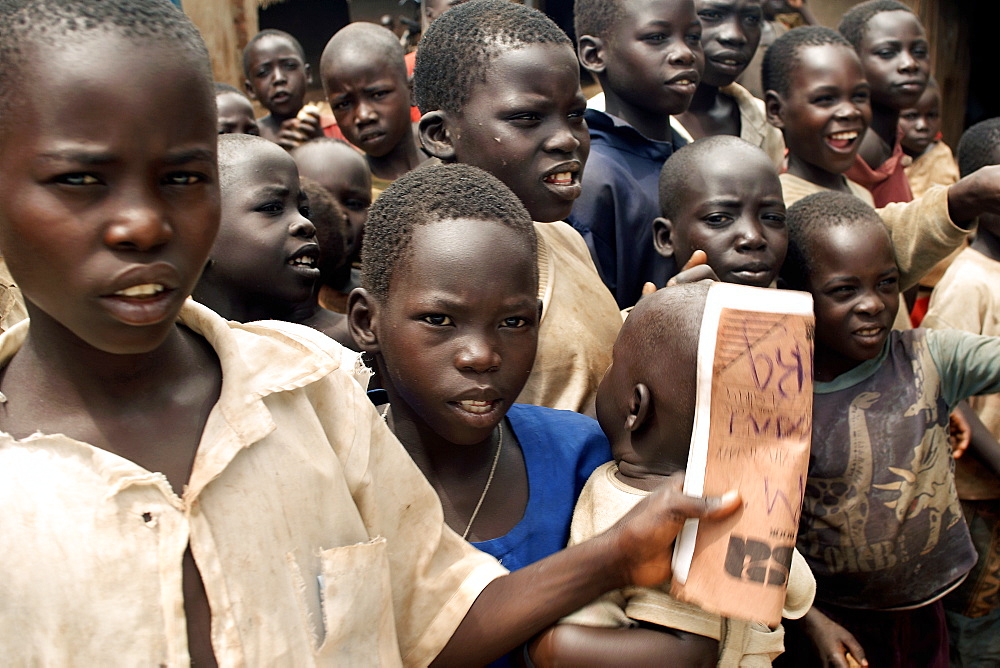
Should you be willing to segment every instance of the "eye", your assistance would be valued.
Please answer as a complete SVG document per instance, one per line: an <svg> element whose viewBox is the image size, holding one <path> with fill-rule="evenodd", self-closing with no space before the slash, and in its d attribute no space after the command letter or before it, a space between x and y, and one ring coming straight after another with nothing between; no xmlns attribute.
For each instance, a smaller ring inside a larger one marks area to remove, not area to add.
<svg viewBox="0 0 1000 668"><path fill-rule="evenodd" d="M293 71L299 68L300 64L297 60L287 60L282 62L282 66L287 70L291 70Z"/></svg>
<svg viewBox="0 0 1000 668"><path fill-rule="evenodd" d="M911 52L913 56L919 59L923 59L928 57L929 51L927 45L919 45L912 48Z"/></svg>
<svg viewBox="0 0 1000 668"><path fill-rule="evenodd" d="M371 98L375 100L379 100L384 98L389 95L392 91L390 88L385 90L378 90L371 93Z"/></svg>
<svg viewBox="0 0 1000 668"><path fill-rule="evenodd" d="M867 104L870 100L870 92L866 91L855 93L852 98L856 104Z"/></svg>
<svg viewBox="0 0 1000 668"><path fill-rule="evenodd" d="M750 26L755 26L759 25L762 19L760 15L748 15L743 18L744 23Z"/></svg>
<svg viewBox="0 0 1000 668"><path fill-rule="evenodd" d="M688 33L685 37L686 42L692 45L696 45L700 44L702 40L702 36L700 32L698 33Z"/></svg>
<svg viewBox="0 0 1000 668"><path fill-rule="evenodd" d="M834 96L829 94L823 94L815 97L811 100L811 103L818 106L824 107L832 105L835 101Z"/></svg>
<svg viewBox="0 0 1000 668"><path fill-rule="evenodd" d="M729 214L721 213L712 213L703 218L704 222L713 227L719 227L724 226L732 222L733 218Z"/></svg>
<svg viewBox="0 0 1000 668"><path fill-rule="evenodd" d="M762 215L762 220L770 226L773 227L785 227L786 221L785 215L777 213L771 213Z"/></svg>
<svg viewBox="0 0 1000 668"><path fill-rule="evenodd" d="M311 214L312 210L308 204L303 204L305 205L300 205L298 210L301 215L307 219L311 219Z"/></svg>
<svg viewBox="0 0 1000 668"><path fill-rule="evenodd" d="M370 205L370 202L358 199L352 199L343 200L343 205L348 209L352 211L364 211L368 209Z"/></svg>
<svg viewBox="0 0 1000 668"><path fill-rule="evenodd" d="M246 130L245 134L256 136L260 136L259 127L255 124L248 127Z"/></svg>
<svg viewBox="0 0 1000 668"><path fill-rule="evenodd" d="M901 114L900 118L907 121L912 122L917 120L918 116L917 112L909 112Z"/></svg>
<svg viewBox="0 0 1000 668"><path fill-rule="evenodd" d="M164 177L164 182L170 185L192 185L203 182L205 180L203 176L199 174L188 172L179 172L169 174Z"/></svg>
<svg viewBox="0 0 1000 668"><path fill-rule="evenodd" d="M710 22L719 20L722 16L721 12L714 10L706 9L698 12L698 18Z"/></svg>
<svg viewBox="0 0 1000 668"><path fill-rule="evenodd" d="M57 176L52 180L56 183L72 186L86 186L97 185L101 183L99 179L91 174L81 173L72 173Z"/></svg>
<svg viewBox="0 0 1000 668"><path fill-rule="evenodd" d="M880 49L874 52L877 57L884 59L891 59L896 55L897 51L894 49Z"/></svg>
<svg viewBox="0 0 1000 668"><path fill-rule="evenodd" d="M508 116L508 121L516 125L526 126L538 124L541 120L541 115L540 113L528 111L514 113Z"/></svg>
<svg viewBox="0 0 1000 668"><path fill-rule="evenodd" d="M451 326L455 323L450 316L442 314L428 314L420 317L420 320L430 325L437 327Z"/></svg>
<svg viewBox="0 0 1000 668"><path fill-rule="evenodd" d="M339 100L331 104L331 109L336 110L340 110L347 109L350 105L350 100Z"/></svg>
<svg viewBox="0 0 1000 668"><path fill-rule="evenodd" d="M661 32L653 33L642 36L642 41L653 43L661 43L667 40L668 38L666 34Z"/></svg>
<svg viewBox="0 0 1000 668"><path fill-rule="evenodd" d="M282 202L278 201L273 201L262 204L254 209L256 212L268 214L281 214L284 210L284 206Z"/></svg>
<svg viewBox="0 0 1000 668"><path fill-rule="evenodd" d="M505 318L501 323L501 327L508 328L522 328L527 326L530 324L527 319L519 316Z"/></svg>
<svg viewBox="0 0 1000 668"><path fill-rule="evenodd" d="M898 283L898 277L893 276L881 280L878 284L880 288L888 288L895 287Z"/></svg>

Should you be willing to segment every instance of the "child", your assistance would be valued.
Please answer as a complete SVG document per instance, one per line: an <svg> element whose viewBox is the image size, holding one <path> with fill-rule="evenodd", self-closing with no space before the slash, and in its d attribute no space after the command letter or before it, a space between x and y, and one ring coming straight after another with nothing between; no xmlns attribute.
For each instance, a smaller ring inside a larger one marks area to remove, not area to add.
<svg viewBox="0 0 1000 668"><path fill-rule="evenodd" d="M948 666L948 642L940 598L960 584L977 559L955 490L948 437L948 415L966 396L1000 391L1000 340L963 333L922 330L892 331L891 326L899 304L899 276L889 235L877 213L854 196L830 191L814 194L796 203L788 210L789 250L781 275L789 287L813 294L816 319L813 439L798 545L817 578L817 615L810 613L812 624L824 614L854 634L872 666Z"/></svg>
<svg viewBox="0 0 1000 668"><path fill-rule="evenodd" d="M956 487L980 559L964 583L944 601L954 665L984 665L1000 659L1000 608L997 597L997 583L1000 579L1000 514L997 509L1000 496L1000 479L993 472L998 466L989 466L971 452L956 461ZM961 251L935 288L923 326L934 329L956 329L992 336L1000 336L1000 290L1000 218L993 213L979 216L977 236L971 247ZM965 132L958 147L961 175L967 175L986 165L1000 164L1000 119L995 118L974 125ZM1000 393L973 397L969 401L993 439L1000 437Z"/></svg>
<svg viewBox="0 0 1000 668"><path fill-rule="evenodd" d="M311 138L323 136L319 113L315 107L303 105L308 86L312 83L312 76L302 46L291 34L278 30L268 29L259 32L251 38L243 52L244 85L251 99L258 101L270 114L258 120L261 136L286 148L291 148Z"/></svg>
<svg viewBox="0 0 1000 668"><path fill-rule="evenodd" d="M749 64L737 79L737 83L746 88L754 97L763 100L765 91L762 86L761 75L761 66L767 51L776 39L792 28L804 25L815 25L817 21L803 0L761 0L761 6L763 19L761 23L761 37L757 48Z"/></svg>
<svg viewBox="0 0 1000 668"><path fill-rule="evenodd" d="M598 414L602 428L611 441L615 459L596 470L587 483L574 512L570 543L578 543L608 527L651 491L663 477L686 468L695 406L696 355L708 285L701 283L667 288L641 300L624 324L614 350L614 361L602 383L598 399ZM669 657L671 665L767 666L782 649L783 630L721 617L670 597L662 588L628 588L610 593L562 621L572 626L558 626L537 642L534 660L560 660L567 665L654 665ZM783 616L797 619L809 609L816 586L801 556L794 552ZM609 630L633 627L626 635L607 636ZM631 637L629 642L611 643L615 637Z"/></svg>
<svg viewBox="0 0 1000 668"><path fill-rule="evenodd" d="M862 137L860 149L847 176L870 190L878 208L893 202L907 202L914 199L902 163L903 153L899 138L898 122L900 111L915 105L926 87L929 75L929 47L922 25L909 7L895 0L869 0L853 7L845 13L838 28L857 52L866 78L871 87L872 125Z"/></svg>
<svg viewBox="0 0 1000 668"><path fill-rule="evenodd" d="M782 130L788 150L788 171L780 177L786 206L809 194L829 189L852 194L871 205L873 201L869 193L844 174L854 160L867 127L870 113L868 85L858 59L847 41L832 30L820 27L806 27L793 30L778 39L769 50L764 62L764 72L769 120ZM890 204L878 210L891 234L901 275L900 282L903 290L911 287L938 262L964 243L978 214L997 206L1000 196L995 177L985 171L948 187L934 187L918 200L907 204Z"/></svg>
<svg viewBox="0 0 1000 668"><path fill-rule="evenodd" d="M688 141L703 137L717 135L732 135L737 136L763 149L779 170L784 164L784 143L780 132L768 123L763 102L736 82L754 55L761 37L762 13L760 0L695 0L695 8L702 27L702 45L704 52L704 69L701 80L687 110L676 117Z"/></svg>
<svg viewBox="0 0 1000 668"><path fill-rule="evenodd" d="M658 216L658 177L664 161L685 141L670 128L670 116L686 110L700 80L704 60L700 42L701 29L691 0L577 0L574 11L580 63L598 79L605 94L605 112L587 109L586 118L593 144L590 164L584 176L581 195L567 220L585 237L601 276L622 309L635 304L646 281L661 287L679 268L655 252L651 242L650 222Z"/></svg>
<svg viewBox="0 0 1000 668"><path fill-rule="evenodd" d="M339 127L347 140L365 153L373 181L372 194L373 200L393 180L423 163L427 158L419 149L414 136L410 115L411 85L406 72L402 47L392 33L386 29L369 23L353 23L341 29L328 41L321 58L321 77L326 95Z"/></svg>
<svg viewBox="0 0 1000 668"><path fill-rule="evenodd" d="M361 289L352 293L350 315L354 339L373 357L390 400L383 410L387 421L442 499L446 523L513 571L564 547L573 505L588 475L611 457L608 444L595 421L571 412L513 403L531 370L538 333L536 238L529 216L515 196L492 176L466 164L425 167L399 179L385 195L392 194L391 204L378 200L371 211L369 243L365 246Z"/></svg>
<svg viewBox="0 0 1000 668"><path fill-rule="evenodd" d="M940 93L936 80L931 77L925 90L914 107L902 110L899 117L900 141L903 151L907 157L903 159L906 174L914 197L919 198L933 185L951 185L959 180L959 170L950 148L940 138L941 119L940 114Z"/></svg>
<svg viewBox="0 0 1000 668"><path fill-rule="evenodd" d="M259 128L254 116L254 109L247 96L234 87L224 83L216 82L215 87L217 112L218 116L218 134L238 133L256 135L260 134Z"/></svg>
<svg viewBox="0 0 1000 668"><path fill-rule="evenodd" d="M599 277L581 236L562 221L581 192L581 178L588 155L589 139L583 113L586 102L580 90L578 68L568 37L549 19L539 12L504 0L479 0L455 6L433 23L421 42L415 79L417 101L424 114L420 126L423 146L442 161L474 164L498 177L519 197L534 221L539 241L538 269L541 278L538 295L542 302L538 355L519 402L577 411L591 411L597 387L610 359L611 349L622 320L617 305Z"/></svg>
<svg viewBox="0 0 1000 668"><path fill-rule="evenodd" d="M291 154L297 165L300 176L314 180L324 186L337 202L346 215L349 231L346 240L345 252L347 274L341 272L336 275L321 269L321 283L318 295L320 306L339 313L346 313L347 296L352 289L360 285L360 257L365 225L372 198L372 177L363 154L341 139L319 138L306 143L292 150ZM322 235L318 235L323 247Z"/></svg>
<svg viewBox="0 0 1000 668"><path fill-rule="evenodd" d="M683 498L675 480L613 531L511 575L444 526L439 500L339 362L343 350L318 332L288 323L237 325L186 299L208 258L219 217L216 153L216 118L208 54L194 26L170 2L148 0L140 13L132 0L0 0L0 243L32 317L0 338L3 360L0 453L4 594L0 615L0 654L11 664L258 665L483 663L508 651L608 588L661 581L669 576L670 545L686 516L713 517L731 513L739 502Z"/></svg>
<svg viewBox="0 0 1000 668"><path fill-rule="evenodd" d="M247 135L221 136L219 143L219 166L222 211L220 228L207 265L194 291L193 298L227 319L242 322L262 320L280 320L308 325L350 348L355 347L346 327L346 317L320 308L314 295L320 275L320 250L316 240L316 229L311 222L307 197L300 187L296 165L289 155L274 143Z"/></svg>
<svg viewBox="0 0 1000 668"><path fill-rule="evenodd" d="M660 201L662 216L653 221L653 239L657 252L683 266L689 261L694 251L701 250L707 254L707 263L721 281L768 288L776 279L786 252L785 206L777 173L768 156L760 149L739 138L722 135L699 140L680 149L665 162L660 179Z"/></svg>

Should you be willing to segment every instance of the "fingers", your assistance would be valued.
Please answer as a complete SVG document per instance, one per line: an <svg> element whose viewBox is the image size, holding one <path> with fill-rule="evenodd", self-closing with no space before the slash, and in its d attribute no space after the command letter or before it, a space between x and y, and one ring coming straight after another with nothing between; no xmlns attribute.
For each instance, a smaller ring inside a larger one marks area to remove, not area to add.
<svg viewBox="0 0 1000 668"><path fill-rule="evenodd" d="M707 253L702 250L695 250L687 262L682 268L681 271L685 271L697 266L707 264Z"/></svg>
<svg viewBox="0 0 1000 668"><path fill-rule="evenodd" d="M742 505L742 501L737 490L731 490L718 497L713 496L700 498L686 495L681 491L683 483L683 475L672 475L655 493L655 501L657 510L665 520L678 522L682 523L689 518L709 519L717 519L725 517L736 511Z"/></svg>
<svg viewBox="0 0 1000 668"><path fill-rule="evenodd" d="M647 296L656 292L657 289L654 283L650 282L645 282L642 287L641 296Z"/></svg>
<svg viewBox="0 0 1000 668"><path fill-rule="evenodd" d="M680 284L686 284L695 283L706 280L714 282L720 282L713 269L708 264L701 264L693 267L677 274L668 281L667 287L671 287Z"/></svg>
<svg viewBox="0 0 1000 668"><path fill-rule="evenodd" d="M863 648L853 635L845 630L846 637L843 638L843 644L848 648L848 653L845 658L846 665L852 668L856 668L859 666L868 666L868 662L865 656Z"/></svg>

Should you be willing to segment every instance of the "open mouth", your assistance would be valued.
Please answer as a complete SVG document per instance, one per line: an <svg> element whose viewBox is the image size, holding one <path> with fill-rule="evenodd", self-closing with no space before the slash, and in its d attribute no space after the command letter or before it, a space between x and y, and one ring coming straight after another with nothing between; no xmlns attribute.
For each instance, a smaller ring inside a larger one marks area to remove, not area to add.
<svg viewBox="0 0 1000 668"><path fill-rule="evenodd" d="M314 244L307 244L290 257L286 262L287 265L311 278L318 276L319 272L318 268L319 254L318 247Z"/></svg>
<svg viewBox="0 0 1000 668"><path fill-rule="evenodd" d="M488 414L496 408L499 400L488 401L474 400L462 400L454 403L462 410L477 415L481 415Z"/></svg>
<svg viewBox="0 0 1000 668"><path fill-rule="evenodd" d="M157 283L147 283L133 286L114 292L113 295L117 297L124 297L132 299L149 299L158 295L167 289L164 285Z"/></svg>
<svg viewBox="0 0 1000 668"><path fill-rule="evenodd" d="M860 136L860 132L856 131L844 131L827 135L826 140L827 144L832 148L839 151L843 151L850 150L854 145Z"/></svg>
<svg viewBox="0 0 1000 668"><path fill-rule="evenodd" d="M699 82L699 76L694 72L687 72L674 77L666 82L666 85L681 92L693 94Z"/></svg>
<svg viewBox="0 0 1000 668"><path fill-rule="evenodd" d="M853 331L852 334L855 338L860 339L862 342L871 344L879 341L884 337L887 330L882 326L869 326L867 327L859 328Z"/></svg>
<svg viewBox="0 0 1000 668"><path fill-rule="evenodd" d="M582 190L580 179L580 164L576 161L558 165L551 169L542 177L542 181L548 189L558 197L565 200L575 200L580 194Z"/></svg>

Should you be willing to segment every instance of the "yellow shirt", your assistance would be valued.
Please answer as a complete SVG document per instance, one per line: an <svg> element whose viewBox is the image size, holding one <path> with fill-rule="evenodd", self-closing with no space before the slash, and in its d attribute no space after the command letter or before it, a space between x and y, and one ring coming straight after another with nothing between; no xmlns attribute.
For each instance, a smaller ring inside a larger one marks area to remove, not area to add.
<svg viewBox="0 0 1000 668"><path fill-rule="evenodd" d="M437 496L341 364L343 349L315 330L285 323L232 324L190 300L181 312L179 321L206 338L220 359L223 375L222 392L208 419L184 495L176 496L164 476L109 452L58 434L37 434L20 441L0 433L0 535L5 536L0 558L0 654L9 665L75 665L184 666L189 664L182 590L182 555L190 543L212 611L212 645L221 666L425 665L439 652L484 586L505 570L490 557L475 550L445 526ZM23 342L29 323L25 322L0 337L0 363L6 363Z"/></svg>

